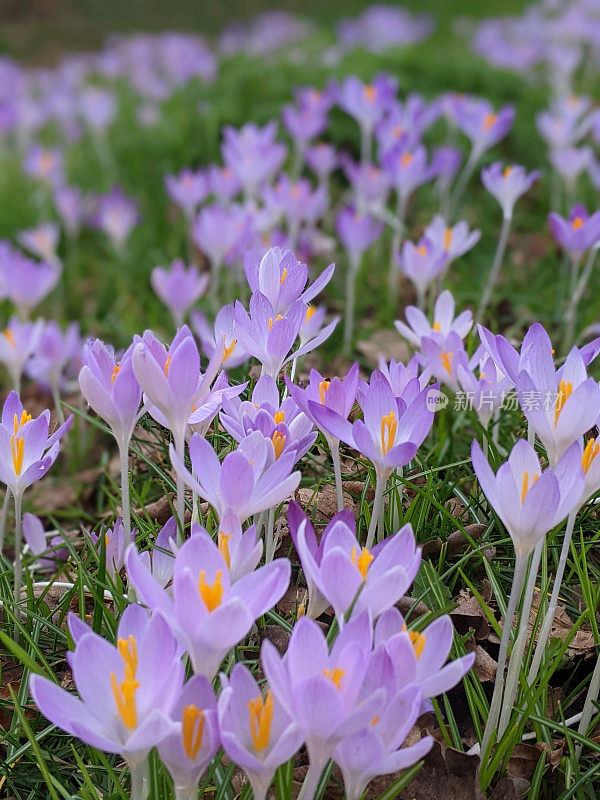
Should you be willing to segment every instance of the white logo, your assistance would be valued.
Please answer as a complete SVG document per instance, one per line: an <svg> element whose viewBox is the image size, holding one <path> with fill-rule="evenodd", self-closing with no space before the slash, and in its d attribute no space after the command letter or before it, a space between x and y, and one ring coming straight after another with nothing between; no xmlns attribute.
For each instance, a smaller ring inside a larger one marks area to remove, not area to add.
<svg viewBox="0 0 600 800"><path fill-rule="evenodd" d="M434 412L446 407L448 405L449 397L437 389L431 389L427 394L426 401L427 409L432 412Z"/></svg>

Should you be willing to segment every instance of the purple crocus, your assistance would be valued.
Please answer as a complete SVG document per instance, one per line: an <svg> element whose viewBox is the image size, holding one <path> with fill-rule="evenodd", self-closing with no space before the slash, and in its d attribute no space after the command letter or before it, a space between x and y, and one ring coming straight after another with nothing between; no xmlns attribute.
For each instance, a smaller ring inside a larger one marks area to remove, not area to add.
<svg viewBox="0 0 600 800"><path fill-rule="evenodd" d="M433 178L430 167L427 162L427 150L423 145L419 144L410 149L401 144L394 147L383 156L382 164L388 173L397 192L401 206L401 216L403 216L409 199L416 189Z"/></svg>
<svg viewBox="0 0 600 800"><path fill-rule="evenodd" d="M457 367L458 377L464 396L467 405L475 411L483 427L487 428L493 414L501 405L512 387L512 381L500 372L492 358L485 351L479 353L479 359L477 351L466 368L460 360ZM474 368L476 373L472 373Z"/></svg>
<svg viewBox="0 0 600 800"><path fill-rule="evenodd" d="M445 339L452 332L456 333L462 341L472 327L472 315L470 310L465 310L455 317L455 301L450 291L445 290L438 297L434 307L433 324L431 324L421 310L413 306L407 306L405 313L408 325L401 321L396 321L395 325L400 335L416 347L420 348L424 337L433 338L437 335Z"/></svg>
<svg viewBox="0 0 600 800"><path fill-rule="evenodd" d="M264 185L270 181L280 168L288 151L285 145L276 141L277 129L277 122L273 120L261 128L254 123L248 123L238 130L226 125L223 130L223 139L221 150L225 164L235 173L247 194L254 197Z"/></svg>
<svg viewBox="0 0 600 800"><path fill-rule="evenodd" d="M410 525L406 525L394 535L385 540L376 554L361 546L356 537L355 524L349 525L339 519L335 525L330 526L320 554L320 564L315 561L310 544L312 537L307 538L306 523L301 523L296 532L297 548L305 575L334 610L339 627L343 628L348 611L352 617L366 610L372 620L377 619L383 612L392 607L408 590L418 570L421 559L420 550L416 548L414 536Z"/></svg>
<svg viewBox="0 0 600 800"><path fill-rule="evenodd" d="M170 715L174 729L158 744L158 751L161 759L173 780L177 800L193 800L197 796L199 780L219 748L220 738L217 714L217 701L213 690L208 680L203 675L195 675L187 681L173 705Z"/></svg>
<svg viewBox="0 0 600 800"><path fill-rule="evenodd" d="M47 222L32 228L20 231L17 235L17 239L20 245L27 250L33 255L47 262L60 264L57 254L57 249L60 238L60 229L57 223Z"/></svg>
<svg viewBox="0 0 600 800"><path fill-rule="evenodd" d="M328 121L327 113L331 104L329 93L319 91L311 87L306 87L295 91L296 104L284 104L281 114L283 124L295 143L300 153L304 152L309 143L324 132L327 127Z"/></svg>
<svg viewBox="0 0 600 800"><path fill-rule="evenodd" d="M208 441L198 434L193 435L189 444L192 473L188 470L171 445L170 451L172 463L179 477L214 508L220 520L227 510L234 512L241 524L252 515L279 505L295 491L300 481L300 472L292 472L295 461L295 451L284 453L277 458L276 444L265 438L260 431L254 431L243 440L235 451L226 455L222 463Z"/></svg>
<svg viewBox="0 0 600 800"><path fill-rule="evenodd" d="M341 769L344 782L345 797L349 800L360 800L371 780L377 776L395 773L411 766L425 756L433 744L433 738L427 735L411 746L403 746L408 735L421 713L422 695L417 686L412 685L405 688L395 696L381 713L373 717L370 723L361 730L343 738L337 746L333 754L333 759Z"/></svg>
<svg viewBox="0 0 600 800"><path fill-rule="evenodd" d="M85 215L85 199L80 188L74 185L72 186L59 186L54 193L54 203L56 210L67 233L71 237L77 236Z"/></svg>
<svg viewBox="0 0 600 800"><path fill-rule="evenodd" d="M358 212L356 208L351 205L342 209L336 217L336 231L343 246L353 259L360 258L363 254L380 236L383 230L383 223L375 219L368 214Z"/></svg>
<svg viewBox="0 0 600 800"><path fill-rule="evenodd" d="M363 612L348 623L336 639L330 651L324 634L318 624L304 616L294 626L285 657L281 658L272 644L267 639L263 642L261 654L262 665L276 700L280 702L300 729L308 751L310 764L303 791L305 797L312 797L324 766L341 740L367 726L381 710L385 697L385 691L379 688L367 697L359 696L368 669L372 638L371 624L367 613Z"/></svg>
<svg viewBox="0 0 600 800"><path fill-rule="evenodd" d="M490 166L483 168L481 175L482 182L485 187L498 201L502 208L505 219L511 219L515 202L528 191L540 175L539 171L533 171L528 174L523 166L515 165L503 166L501 162L496 162Z"/></svg>
<svg viewBox="0 0 600 800"><path fill-rule="evenodd" d="M219 529L217 538L218 548L226 563L229 570L232 583L254 571L258 565L263 551L263 541L258 539L255 524L243 530L236 513L228 508L223 514L219 522Z"/></svg>
<svg viewBox="0 0 600 800"><path fill-rule="evenodd" d="M33 308L43 300L57 284L61 274L62 268L58 263L43 262L39 263L26 257L7 242L0 241L0 284L3 293L14 305L20 317L25 319L29 317Z"/></svg>
<svg viewBox="0 0 600 800"><path fill-rule="evenodd" d="M65 545L65 541L62 535L52 536L48 542L42 521L36 516L30 513L24 513L22 521L23 538L31 553L37 557L33 568L56 571L57 563L68 561L70 554L69 550Z"/></svg>
<svg viewBox="0 0 600 800"><path fill-rule="evenodd" d="M30 322L20 322L18 318L12 317L9 321L7 326L0 336L0 361L6 368L10 376L13 389L19 394L24 366L36 349L44 326L43 320L39 320L34 323Z"/></svg>
<svg viewBox="0 0 600 800"><path fill-rule="evenodd" d="M37 179L53 186L58 186L64 183L64 156L63 151L57 148L45 148L36 144L31 147L26 156L23 162L23 168L25 173Z"/></svg>
<svg viewBox="0 0 600 800"><path fill-rule="evenodd" d="M251 785L255 800L264 800L278 766L288 761L300 747L303 741L301 729L273 692L262 690L246 666L237 662L229 678L221 674L222 689L218 705L222 745L228 756L245 772Z"/></svg>
<svg viewBox="0 0 600 800"><path fill-rule="evenodd" d="M137 554L134 545L129 547L126 557L127 573L142 601L153 610L159 612L168 622L175 635L190 657L195 673L204 675L210 680L215 676L223 659L232 647L247 636L255 620L280 600L288 586L290 578L290 562L286 559L278 559L232 583L226 561L215 543L205 531L197 530L178 552L175 561L172 596L157 583Z"/></svg>
<svg viewBox="0 0 600 800"><path fill-rule="evenodd" d="M542 469L538 456L533 447L521 438L514 446L508 458L495 475L477 442L473 441L471 455L474 471L486 496L503 523L512 539L517 552L525 556L532 552L538 542L551 530L566 517L570 510L577 504L584 485L584 475L580 462L580 454L575 446L570 448L554 468Z"/></svg>
<svg viewBox="0 0 600 800"><path fill-rule="evenodd" d="M338 103L343 110L357 121L362 129L372 132L376 124L383 116L395 99L397 91L397 81L384 73L380 73L368 84L363 83L360 79L354 76L348 76L342 82L338 91Z"/></svg>
<svg viewBox="0 0 600 800"><path fill-rule="evenodd" d="M457 126L470 138L473 153L472 160L476 161L483 153L503 139L511 129L514 120L515 110L513 106L507 105L503 107L496 113L489 101L469 96L459 103L455 104L455 119Z"/></svg>
<svg viewBox="0 0 600 800"><path fill-rule="evenodd" d="M530 346L527 356L528 363L517 377L516 385L520 406L532 429L538 436L545 448L551 465L555 465L566 450L587 431L597 423L600 404L600 387L594 379L587 376L585 364L581 354L577 348L573 348L562 366L557 371L554 365L553 352L549 339L540 337Z"/></svg>
<svg viewBox="0 0 600 800"><path fill-rule="evenodd" d="M191 234L194 241L198 247L208 258L211 268L211 294L218 295L221 268L223 264L231 264L241 253L241 249L249 245L252 237L251 217L245 208L235 204L224 206L219 203L214 203L203 207L193 220Z"/></svg>
<svg viewBox="0 0 600 800"><path fill-rule="evenodd" d="M211 194L215 196L220 203L225 204L229 202L240 192L241 186L240 180L231 168L227 166L223 167L219 167L216 165L211 165L208 169L207 174L208 186Z"/></svg>
<svg viewBox="0 0 600 800"><path fill-rule="evenodd" d="M106 233L117 253L122 254L132 231L140 220L137 201L126 196L121 187L117 186L109 193L99 196L95 221L98 227Z"/></svg>
<svg viewBox="0 0 600 800"><path fill-rule="evenodd" d="M323 142L319 142L306 150L305 159L308 166L316 175L320 184L325 184L331 174L338 166L339 159L335 147L331 144Z"/></svg>
<svg viewBox="0 0 600 800"><path fill-rule="evenodd" d="M404 242L401 253L395 253L398 269L414 284L417 294L417 306L422 309L425 305L426 291L431 282L444 271L447 264L447 251L424 237L416 245L408 240Z"/></svg>
<svg viewBox="0 0 600 800"><path fill-rule="evenodd" d="M72 630L76 631L76 649L68 656L79 698L61 688L57 683L39 675L31 675L30 690L37 707L50 721L69 734L98 749L123 755L132 771L132 781L138 777L150 750L166 737L173 728L169 715L181 690L185 670L177 652L176 642L165 620L157 613L150 618L140 605L130 605L125 610L118 624L116 646L94 633L80 621Z"/></svg>
<svg viewBox="0 0 600 800"><path fill-rule="evenodd" d="M441 215L436 215L424 231L424 238L430 242L434 249L443 251L446 255L446 268L456 259L462 256L476 245L482 233L478 229L469 231L468 222L460 221L454 225L448 225Z"/></svg>
<svg viewBox="0 0 600 800"><path fill-rule="evenodd" d="M151 277L152 287L158 296L170 311L177 329L181 326L188 311L205 293L208 285L209 279L206 274L201 275L195 265L187 267L181 259L176 259L171 264L168 270L161 267L156 267L152 270Z"/></svg>
<svg viewBox="0 0 600 800"><path fill-rule="evenodd" d="M451 330L449 334L445 337L437 335L425 336L421 339L421 351L419 358L426 372L440 382L446 385L455 393L459 387L459 366L468 367L468 357L462 339L455 331Z"/></svg>
<svg viewBox="0 0 600 800"><path fill-rule="evenodd" d="M108 527L101 529L99 534L92 532L88 533L93 544L98 546L99 542L104 541L106 571L113 581L124 565L125 553L127 548L132 541L135 541L135 530L128 532L126 531L121 518L117 518L112 528Z"/></svg>
<svg viewBox="0 0 600 800"><path fill-rule="evenodd" d="M585 206L578 204L571 209L568 220L555 212L551 212L548 217L548 222L551 234L557 243L576 258L600 241L600 210L590 215Z"/></svg>
<svg viewBox="0 0 600 800"><path fill-rule="evenodd" d="M206 198L209 190L207 178L204 172L200 170L194 171L188 168L184 168L176 175L166 175L164 181L166 190L170 198L181 210L189 221L192 218L201 202Z"/></svg>
<svg viewBox="0 0 600 800"><path fill-rule="evenodd" d="M62 419L63 413L59 401L60 393L68 386L74 384L81 365L82 341L80 334L79 324L75 322L69 324L64 331L56 321L50 320L46 322L42 332L35 352L26 365L26 374L40 385L50 390L55 401L58 416Z"/></svg>
<svg viewBox="0 0 600 800"><path fill-rule="evenodd" d="M191 321L195 332L200 340L203 351L208 358L212 358L217 348L217 343L223 344L223 357L221 367L226 370L234 369L248 360L249 356L237 341L235 337L235 314L233 305L225 305L218 312L215 318L214 326L211 326L202 312L196 311L191 311Z"/></svg>

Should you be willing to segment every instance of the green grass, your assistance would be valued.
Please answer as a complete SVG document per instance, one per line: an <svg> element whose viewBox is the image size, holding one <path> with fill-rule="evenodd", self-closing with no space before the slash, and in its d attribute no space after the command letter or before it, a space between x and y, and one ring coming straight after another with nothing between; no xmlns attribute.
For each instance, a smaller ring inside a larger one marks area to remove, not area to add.
<svg viewBox="0 0 600 800"><path fill-rule="evenodd" d="M146 327L170 337L170 320L148 286L150 269L185 253L185 231L169 211L162 177L187 165L204 165L219 158L219 133L224 123L238 126L251 119L262 123L276 116L296 85L325 85L327 79L353 73L365 78L385 69L398 78L401 95L418 90L430 99L442 91L457 90L488 96L496 105L513 102L518 110L514 132L489 155L488 161L499 158L546 170L541 180L517 208L502 278L488 316L493 329L519 334L536 318L558 333L568 281L546 229L551 177L533 118L548 100L544 89L487 66L450 33L455 15L499 11L492 2L411 2L407 5L436 14L440 23L434 36L423 45L376 56L362 51L350 54L333 70L320 65L314 55L333 38L326 29L306 44L307 58L301 67L282 60L268 63L239 55L224 62L214 86L189 85L170 99L159 127L148 131L133 124L134 98L123 86L120 117L108 136L112 162L103 166L87 139L68 151L68 175L88 191L107 191L116 181L139 200L143 219L121 260L115 256L100 233L85 230L76 246L61 251L65 261L64 290L55 292L40 310L45 316L80 321L82 330L122 346ZM121 759L92 750L51 726L33 710L26 685L31 671L67 681L65 619L70 609L89 619L95 631L113 640L118 616L125 604L120 578L113 585L96 550L87 546L72 549L70 566L54 578L74 585L57 599L50 590L35 598L30 577L24 617L16 617L11 599L12 567L6 558L0 567L0 598L3 603L0 698L0 797L39 800L50 798L128 798L128 776ZM475 489L468 448L482 430L466 412L441 412L411 471L388 487L387 531L410 521L421 544L440 538L441 551L425 560L411 594L429 610L408 618L418 628L454 608L457 595L466 588L481 597L482 611L491 627L496 627L496 604L483 601L483 579L487 579L503 612L513 573L513 549L498 520ZM563 722L579 710L594 660L567 659L568 640L548 647L539 688L522 691L513 721L482 780L492 788L505 771L523 732L534 732L539 742L564 744L563 754L555 768L541 754L530 780L529 799L597 797L599 744L586 737L581 761L574 756L578 735ZM229 19L267 6L241 2L213 4L205 12L189 0L175 4L166 15L163 2L70 3L51 20L12 20L10 29L22 32L17 42L6 36L0 47L31 60L49 57L62 47L96 46L110 30L179 28L214 33ZM103 433L78 416L78 447L67 445L65 457L46 482L77 482L79 470L99 468L92 503L34 509L63 532L81 524L98 529L98 519L115 513L121 499L107 464L113 445ZM561 596L575 628L589 625L598 643L598 524L593 508L579 519ZM460 307L476 304L493 255L500 226L500 211L475 177L466 195L463 216L483 232L480 244L451 268L448 281ZM151 459L143 455L141 441L134 442L133 454L144 467L132 472L132 495L139 548L152 547L158 528L144 509L173 489L165 438L157 425L144 421L154 447ZM481 733L486 721L490 688L472 671L461 688L437 700L436 716L447 745L463 751L469 732ZM22 174L17 153L5 148L0 153L0 236L10 236L47 214L47 206ZM412 298L407 289L396 308L380 301L385 284L390 236L386 236L367 256L360 278L359 339L390 326ZM369 466L357 459L344 477L363 484L355 496L358 529L366 532L371 514L366 495L373 477ZM358 2L330 5L312 1L285 5L327 24L362 7ZM202 785L214 798L234 798L230 766L216 758ZM327 138L356 154L359 140L353 123L335 111ZM434 212L430 193L420 192L408 215L408 235L415 238ZM290 628L294 615L273 612L261 620L244 653L253 666L266 624ZM456 555L448 553L447 537L474 521L485 525L485 534ZM504 454L524 431L520 416L505 411L500 421L498 452ZM334 478L312 453L303 463L303 485L317 489ZM164 769L154 756L151 765L151 800L171 800L172 787ZM580 319L581 327L599 318L600 277L593 275ZM540 586L543 596L559 555L561 531L549 536ZM292 763L279 769L274 786L280 800L292 797ZM343 309L341 273L325 298L332 311ZM413 776L413 770L379 796L379 800L393 800ZM337 355L340 342L338 335L322 349L322 364ZM560 687L563 699L557 710L548 705L547 687ZM453 656L461 656L472 643L468 635L456 637ZM215 433L213 443L221 454L232 446L226 435ZM590 185L581 185L581 198L593 204L596 196ZM106 589L118 598L116 611L102 599ZM438 125L427 142L441 142L445 131ZM344 192L341 178L334 179L334 199ZM451 512L451 503L465 507L461 519ZM513 1L501 11L519 11L524 4ZM14 624L19 626L18 644L9 643ZM215 519L210 515L201 521L215 533ZM343 274L345 255L335 253Z"/></svg>

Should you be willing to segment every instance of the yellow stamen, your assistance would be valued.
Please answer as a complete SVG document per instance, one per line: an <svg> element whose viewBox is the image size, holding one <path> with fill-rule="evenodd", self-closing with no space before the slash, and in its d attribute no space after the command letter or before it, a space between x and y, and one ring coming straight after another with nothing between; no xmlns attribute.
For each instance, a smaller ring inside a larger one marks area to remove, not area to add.
<svg viewBox="0 0 600 800"><path fill-rule="evenodd" d="M580 217L576 217L571 221L571 226L573 230L579 230L584 224L584 220Z"/></svg>
<svg viewBox="0 0 600 800"><path fill-rule="evenodd" d="M136 680L137 658L137 644L134 636L130 635L127 639L120 638L117 643L117 649L124 663L125 671L124 680L118 685L115 672L112 672L110 678L115 703L120 716L125 726L131 730L137 726L137 716L135 700L135 693L141 684Z"/></svg>
<svg viewBox="0 0 600 800"><path fill-rule="evenodd" d="M268 330L270 331L272 328L274 323L272 318L269 318L268 325ZM275 318L275 322L281 319L282 319L282 315L277 315Z"/></svg>
<svg viewBox="0 0 600 800"><path fill-rule="evenodd" d="M503 171L503 175L504 179L507 179L510 175L514 167L510 166L506 166Z"/></svg>
<svg viewBox="0 0 600 800"><path fill-rule="evenodd" d="M324 380L319 383L319 393L321 404L324 405L325 401L325 397L329 387L331 381Z"/></svg>
<svg viewBox="0 0 600 800"><path fill-rule="evenodd" d="M283 434L276 430L272 437L272 442L274 447L276 460L280 457L282 453L285 446L287 437Z"/></svg>
<svg viewBox="0 0 600 800"><path fill-rule="evenodd" d="M452 242L453 234L453 228L449 227L445 229L444 240L444 250L449 251Z"/></svg>
<svg viewBox="0 0 600 800"><path fill-rule="evenodd" d="M440 332L441 330L441 325L439 322L435 321L432 327L432 330L435 331Z"/></svg>
<svg viewBox="0 0 600 800"><path fill-rule="evenodd" d="M450 352L442 352L439 357L442 363L448 374L448 375L452 375L452 363L454 356L454 354Z"/></svg>
<svg viewBox="0 0 600 800"><path fill-rule="evenodd" d="M115 365L111 377L111 385L114 385L117 376L120 370L120 366L119 365Z"/></svg>
<svg viewBox="0 0 600 800"><path fill-rule="evenodd" d="M285 282L287 275L287 268L284 268L280 281L280 285L283 285L284 281ZM293 194L293 189L292 192Z"/></svg>
<svg viewBox="0 0 600 800"><path fill-rule="evenodd" d="M593 462L600 451L600 445L596 442L595 438L591 438L588 442L583 453L581 461L582 467L585 473L587 473Z"/></svg>
<svg viewBox="0 0 600 800"><path fill-rule="evenodd" d="M237 339L233 339L228 347L225 344L225 335L223 338L223 342L225 346L224 350L223 359L222 358L223 363L228 360L236 346L237 342Z"/></svg>
<svg viewBox="0 0 600 800"><path fill-rule="evenodd" d="M408 631L415 654L418 660L422 654L426 641L426 636L423 634L416 631Z"/></svg>
<svg viewBox="0 0 600 800"><path fill-rule="evenodd" d="M521 496L521 506L524 502L527 494L530 488L529 483L529 475L528 471L524 471L522 479ZM532 481L531 486L535 485L539 477L539 474L534 474Z"/></svg>
<svg viewBox="0 0 600 800"><path fill-rule="evenodd" d="M405 152L407 153L403 153L400 159L400 164L401 168L405 168L409 166L412 162L414 157L411 153Z"/></svg>
<svg viewBox="0 0 600 800"><path fill-rule="evenodd" d="M23 409L20 419L15 412L13 419L14 434L16 435L23 426L32 419L32 416Z"/></svg>
<svg viewBox="0 0 600 800"><path fill-rule="evenodd" d="M482 125L483 131L487 133L493 126L497 122L498 116L494 113L490 113L485 115Z"/></svg>
<svg viewBox="0 0 600 800"><path fill-rule="evenodd" d="M8 328L7 327L4 331L4 335L8 341L10 345L14 348L16 344L15 338L13 332Z"/></svg>
<svg viewBox="0 0 600 800"><path fill-rule="evenodd" d="M377 91L375 87L371 85L366 85L363 90L364 91L364 95L366 99L369 103L373 104L375 100L377 95Z"/></svg>
<svg viewBox="0 0 600 800"><path fill-rule="evenodd" d="M11 448L14 471L16 475L20 475L22 470L24 455L24 440L13 435L11 438Z"/></svg>
<svg viewBox="0 0 600 800"><path fill-rule="evenodd" d="M172 358L172 356L168 356L165 362L164 369L164 373L165 377L168 377L168 375Z"/></svg>
<svg viewBox="0 0 600 800"><path fill-rule="evenodd" d="M366 547L362 548L360 555L357 556L357 549L355 545L352 550L351 557L351 561L358 569L364 582L366 579L368 570L370 565L374 558L370 551Z"/></svg>
<svg viewBox="0 0 600 800"><path fill-rule="evenodd" d="M346 670L336 667L333 669L324 669L323 674L332 681L332 682L338 690L341 689L341 680L345 674Z"/></svg>
<svg viewBox="0 0 600 800"><path fill-rule="evenodd" d="M274 414L274 420L276 424L279 424L284 422L285 418L285 412L280 410Z"/></svg>
<svg viewBox="0 0 600 800"><path fill-rule="evenodd" d="M382 417L381 422L380 435L382 454L385 456L394 444L397 428L397 420L395 411L391 411L389 414Z"/></svg>
<svg viewBox="0 0 600 800"><path fill-rule="evenodd" d="M370 724L371 726L375 726L379 721L379 715L377 715L371 720Z"/></svg>
<svg viewBox="0 0 600 800"><path fill-rule="evenodd" d="M315 313L316 309L314 305L309 305L307 308L305 316L305 323L309 321Z"/></svg>
<svg viewBox="0 0 600 800"><path fill-rule="evenodd" d="M206 571L201 569L198 587L199 592L206 606L209 613L212 613L216 608L220 606L224 592L222 581L223 572L220 569L216 574L213 584L206 583Z"/></svg>
<svg viewBox="0 0 600 800"><path fill-rule="evenodd" d="M420 255L424 257L428 255L428 251L425 245L421 245L416 248L416 252Z"/></svg>
<svg viewBox="0 0 600 800"><path fill-rule="evenodd" d="M396 138L400 138L404 133L404 127L400 125L396 125L393 129L393 137Z"/></svg>
<svg viewBox="0 0 600 800"><path fill-rule="evenodd" d="M202 743L205 718L204 712L192 704L184 706L182 721L182 735L184 750L187 757L191 760L196 758Z"/></svg>
<svg viewBox="0 0 600 800"><path fill-rule="evenodd" d="M260 752L266 749L269 744L272 720L273 716L273 697L272 692L268 691L265 699L260 695L256 698L248 702L250 730L254 746L255 752Z"/></svg>
<svg viewBox="0 0 600 800"><path fill-rule="evenodd" d="M572 382L568 381L560 380L558 388L558 392L556 397L555 406L554 426L556 426L561 412L567 400L570 396L572 394L573 388Z"/></svg>
<svg viewBox="0 0 600 800"><path fill-rule="evenodd" d="M231 563L229 547L228 542L233 534L226 534L219 530L218 535L218 550L227 565L228 569L231 567Z"/></svg>

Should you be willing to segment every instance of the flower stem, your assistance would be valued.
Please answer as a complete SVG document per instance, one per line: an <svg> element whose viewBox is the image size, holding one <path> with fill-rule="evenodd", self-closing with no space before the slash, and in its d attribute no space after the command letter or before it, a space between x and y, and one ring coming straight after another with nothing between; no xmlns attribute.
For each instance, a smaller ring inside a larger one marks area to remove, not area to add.
<svg viewBox="0 0 600 800"><path fill-rule="evenodd" d="M367 535L366 547L369 551L374 543L376 530L378 526L383 503L383 495L386 483L387 482L384 476L377 471L376 476L375 494L372 513Z"/></svg>
<svg viewBox="0 0 600 800"><path fill-rule="evenodd" d="M60 425L64 424L65 418L61 403L60 394L58 387L55 382L53 382L52 389L52 395L59 424Z"/></svg>
<svg viewBox="0 0 600 800"><path fill-rule="evenodd" d="M578 729L578 733L582 736L587 736L587 734L592 717L596 712L596 705L600 689L600 657L598 657L590 682L585 700L582 714ZM581 756L582 743L577 743L575 750L575 754L577 759Z"/></svg>
<svg viewBox="0 0 600 800"><path fill-rule="evenodd" d="M492 265L488 278L483 290L477 315L477 320L481 322L486 311L501 268L511 225L512 217L504 216L499 239Z"/></svg>
<svg viewBox="0 0 600 800"><path fill-rule="evenodd" d="M131 791L130 800L146 800L149 792L149 768L147 756L143 761L129 764L131 779Z"/></svg>
<svg viewBox="0 0 600 800"><path fill-rule="evenodd" d="M15 548L14 571L14 591L15 613L16 620L18 620L18 606L20 602L20 598L22 581L21 567L22 553L22 496L21 492L14 493L15 519ZM16 641L18 636L18 624L15 620L14 637Z"/></svg>
<svg viewBox="0 0 600 800"><path fill-rule="evenodd" d="M183 478L176 472L176 507L177 515L180 525L180 529L178 537L179 544L183 544L184 532L185 510L185 483ZM185 457L185 433L174 433L174 440L176 453L183 464Z"/></svg>
<svg viewBox="0 0 600 800"><path fill-rule="evenodd" d="M504 685L504 673L513 621L518 602L521 596L526 574L527 558L520 553L516 553L515 566L512 587L505 616L498 658L494 689L486 725L481 742L481 753L484 758L493 734L496 730L499 717Z"/></svg>
<svg viewBox="0 0 600 800"><path fill-rule="evenodd" d="M448 205L448 222L450 223L458 209L467 185L473 173L479 158L479 151L472 147L467 161L462 171L457 180Z"/></svg>
<svg viewBox="0 0 600 800"><path fill-rule="evenodd" d="M343 499L343 493L340 456L339 449L340 441L335 437L328 436L327 439L331 454L333 465L335 480L337 504L338 512L343 510L344 506Z"/></svg>
<svg viewBox="0 0 600 800"><path fill-rule="evenodd" d="M398 226L394 232L392 238L390 253L388 280L388 288L392 305L394 305L398 294L400 272L396 260L396 254L400 249L403 239L408 198L399 195L397 202L397 210Z"/></svg>
<svg viewBox="0 0 600 800"><path fill-rule="evenodd" d="M274 527L275 523L275 507L271 507L268 512L268 517L265 538L265 562L268 563L272 561L274 557L275 547Z"/></svg>
<svg viewBox="0 0 600 800"><path fill-rule="evenodd" d="M593 247L590 251L584 267L580 275L572 292L565 316L565 328L563 349L565 353L572 347L574 337L577 311L579 303L587 285L594 266L598 248Z"/></svg>
<svg viewBox="0 0 600 800"><path fill-rule="evenodd" d="M314 798L325 763L320 760L315 762L311 759L310 764L298 796L297 800L314 800Z"/></svg>
<svg viewBox="0 0 600 800"><path fill-rule="evenodd" d="M122 515L124 530L124 535L126 543L130 541L131 527L130 489L129 482L129 465L128 461L129 455L129 451L128 442L123 441L119 443L119 450L121 477L121 485Z"/></svg>
<svg viewBox="0 0 600 800"><path fill-rule="evenodd" d="M498 740L502 737L508 726L519 686L519 678L527 637L528 623L537 574L543 545L543 538L536 546L531 559L527 583L525 590L521 612L517 628L518 634L511 653L507 675L503 702L498 729Z"/></svg>
<svg viewBox="0 0 600 800"><path fill-rule="evenodd" d="M361 259L360 256L350 254L349 268L346 275L346 302L344 328L343 349L344 355L349 355L351 348L353 336L354 322L354 314L356 281Z"/></svg>
<svg viewBox="0 0 600 800"><path fill-rule="evenodd" d="M575 522L577 510L572 510L568 517L567 524L564 537L550 601L539 636L533 659L527 679L528 684L531 686L536 679L553 623L557 606L559 594L565 569Z"/></svg>

